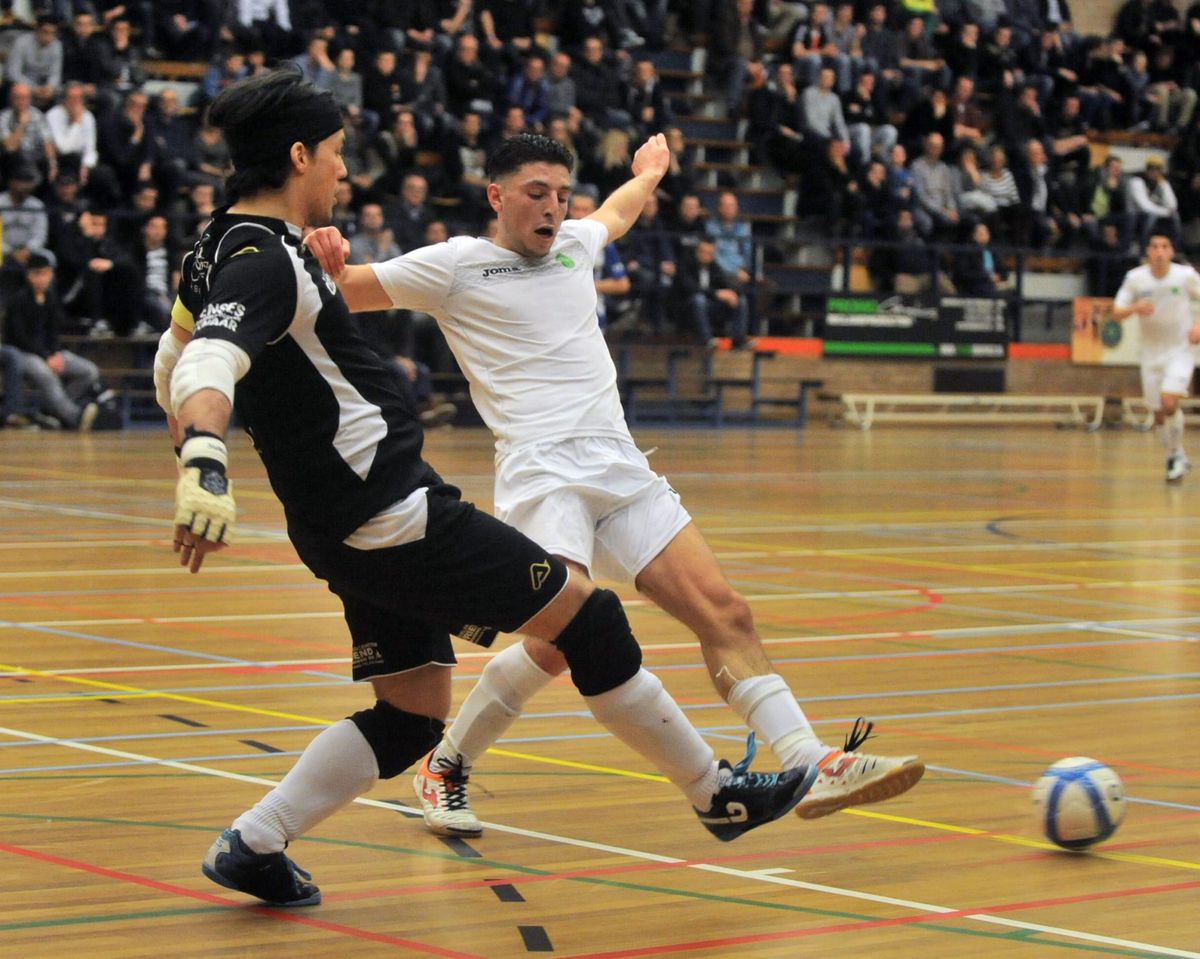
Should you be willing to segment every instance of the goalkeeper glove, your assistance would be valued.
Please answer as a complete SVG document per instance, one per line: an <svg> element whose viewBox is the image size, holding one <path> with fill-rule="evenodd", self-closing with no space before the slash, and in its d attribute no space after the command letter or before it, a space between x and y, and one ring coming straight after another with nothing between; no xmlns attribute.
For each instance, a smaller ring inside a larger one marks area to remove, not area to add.
<svg viewBox="0 0 1200 959"><path fill-rule="evenodd" d="M177 527L181 526L196 538L227 545L232 543L236 512L231 483L226 477L227 453L224 442L214 434L195 431L189 427L180 454L181 471L176 490L176 507L174 521Z"/></svg>

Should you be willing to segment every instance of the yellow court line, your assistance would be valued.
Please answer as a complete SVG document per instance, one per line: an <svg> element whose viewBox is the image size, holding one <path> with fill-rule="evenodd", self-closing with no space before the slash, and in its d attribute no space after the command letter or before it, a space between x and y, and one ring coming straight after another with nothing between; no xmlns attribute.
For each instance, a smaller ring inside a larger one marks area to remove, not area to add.
<svg viewBox="0 0 1200 959"><path fill-rule="evenodd" d="M1053 851L1061 851L1059 847L1049 842L993 832L981 829L860 809L842 810L851 815L883 821L932 829L940 831L981 837L1007 844ZM1087 852L1091 857L1138 864L1164 866L1195 871L1200 871L1200 863L1131 853L1111 852L1094 849Z"/></svg>
<svg viewBox="0 0 1200 959"><path fill-rule="evenodd" d="M69 677L29 668L0 664L0 671L34 676L143 697L156 697L198 705L291 720L314 725L333 725L331 720L171 693L159 692L126 685L77 677ZM978 837L1008 844L1047 850L1058 850L1057 846L1047 842L992 832L982 829L861 809L842 810L849 815ZM669 782L665 776L493 748L487 752L500 756L560 767L601 773L655 782ZM1091 851L1089 855L1115 861L1200 871L1200 863L1128 853Z"/></svg>

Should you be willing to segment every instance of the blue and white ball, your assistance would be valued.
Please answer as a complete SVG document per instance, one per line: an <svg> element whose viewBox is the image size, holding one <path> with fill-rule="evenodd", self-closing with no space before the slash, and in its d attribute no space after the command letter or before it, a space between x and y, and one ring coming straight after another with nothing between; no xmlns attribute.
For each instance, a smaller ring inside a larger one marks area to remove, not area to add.
<svg viewBox="0 0 1200 959"><path fill-rule="evenodd" d="M1065 849L1076 851L1085 849L1110 837L1116 830L1124 818L1127 802L1124 787L1116 772L1102 763L1086 757L1072 757L1057 761L1046 770L1034 786L1033 802L1041 818L1045 835L1052 842Z"/></svg>

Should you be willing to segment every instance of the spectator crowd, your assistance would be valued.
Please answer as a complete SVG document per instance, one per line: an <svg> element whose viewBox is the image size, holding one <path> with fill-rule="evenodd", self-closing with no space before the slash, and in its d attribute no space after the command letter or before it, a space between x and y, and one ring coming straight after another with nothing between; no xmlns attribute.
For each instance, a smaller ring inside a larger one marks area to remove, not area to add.
<svg viewBox="0 0 1200 959"><path fill-rule="evenodd" d="M347 174L334 215L358 262L381 260L460 233L485 234L494 227L485 195L484 159L499 142L522 132L539 132L560 142L576 157L574 215L583 215L628 176L630 156L645 136L664 132L673 148L672 167L635 229L596 266L602 320L615 334L635 328L749 345L761 326L756 246L777 224L742 215L738 192L748 184L735 162L716 172L720 189L704 189L682 118L707 110L740 122L753 164L767 165L799 198L797 211L828 235L868 241L872 278L883 289L993 294L1007 283L1005 258L991 246L1097 252L1088 279L1095 293L1110 292L1149 229L1166 227L1185 250L1200 246L1200 1L1182 10L1166 0L1124 0L1106 37L1076 33L1069 0L904 0L841 2L766 0L9 0L3 4L4 81L0 122L4 419L13 426L47 416L67 427L89 426L88 402L100 388L95 369L59 345L60 333L149 337L168 325L180 258L221 203L231 156L219 133L206 123L206 108L227 85L286 60L334 95L344 111ZM446 410L428 375L453 365L430 317L396 312L371 321L380 351L401 361L427 411ZM1165 135L1163 152L1129 172L1115 152L1096 166L1093 130ZM704 95L659 67L661 51L704 49ZM189 82L167 80L160 61L193 63ZM929 245L949 243L957 252L938 260Z"/></svg>

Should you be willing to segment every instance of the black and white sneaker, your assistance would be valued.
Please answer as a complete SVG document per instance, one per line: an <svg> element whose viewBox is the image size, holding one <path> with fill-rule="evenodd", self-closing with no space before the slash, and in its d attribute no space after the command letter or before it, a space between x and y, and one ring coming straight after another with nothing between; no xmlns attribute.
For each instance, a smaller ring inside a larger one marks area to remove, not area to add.
<svg viewBox="0 0 1200 959"><path fill-rule="evenodd" d="M1178 454L1173 454L1167 457L1166 468L1166 481L1170 483L1181 481L1190 468L1190 464L1186 456Z"/></svg>
<svg viewBox="0 0 1200 959"><path fill-rule="evenodd" d="M244 844L238 830L229 828L224 830L210 848L202 864L202 872L211 880L224 887L246 893L272 905L281 906L306 906L319 904L322 900L319 888L310 882L311 875L296 865L282 852L263 854L255 853Z"/></svg>
<svg viewBox="0 0 1200 959"><path fill-rule="evenodd" d="M724 760L719 761L723 780L708 811L695 810L702 824L720 841L728 842L759 826L773 821L787 814L803 799L818 777L818 767L805 765L777 773L750 772L749 767L756 753L755 736L751 733L747 741L747 753L735 767Z"/></svg>

